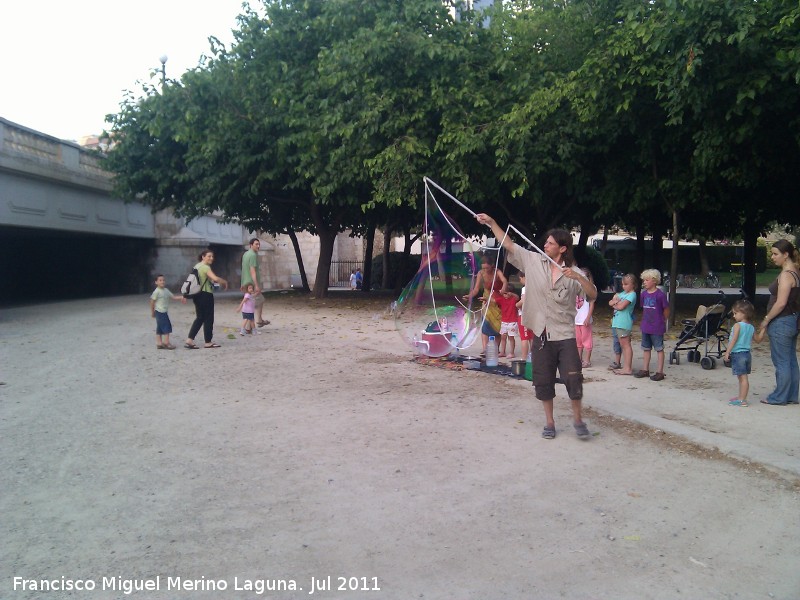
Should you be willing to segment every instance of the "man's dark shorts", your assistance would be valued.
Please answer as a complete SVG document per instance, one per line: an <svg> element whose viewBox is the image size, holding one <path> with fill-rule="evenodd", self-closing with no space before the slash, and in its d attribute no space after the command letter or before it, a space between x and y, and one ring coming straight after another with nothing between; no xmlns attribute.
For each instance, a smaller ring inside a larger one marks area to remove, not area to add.
<svg viewBox="0 0 800 600"><path fill-rule="evenodd" d="M535 337L531 342L532 362L532 383L535 389L536 398L543 401L552 400L555 396L556 371L566 387L569 398L573 400L581 400L583 396L581 363L575 338L556 341L546 341L543 345L539 337Z"/></svg>

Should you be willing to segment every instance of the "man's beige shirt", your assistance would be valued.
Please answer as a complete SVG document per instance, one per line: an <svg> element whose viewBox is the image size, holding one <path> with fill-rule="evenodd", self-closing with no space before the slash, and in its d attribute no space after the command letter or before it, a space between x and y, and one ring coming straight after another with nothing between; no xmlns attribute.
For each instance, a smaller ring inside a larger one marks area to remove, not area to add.
<svg viewBox="0 0 800 600"><path fill-rule="evenodd" d="M567 278L561 273L556 281L552 283L550 261L539 253L527 250L515 243L513 249L507 253L508 261L526 274L525 295L521 319L522 324L539 337L546 328L548 340L556 341L575 338L576 297L583 292L579 281Z"/></svg>

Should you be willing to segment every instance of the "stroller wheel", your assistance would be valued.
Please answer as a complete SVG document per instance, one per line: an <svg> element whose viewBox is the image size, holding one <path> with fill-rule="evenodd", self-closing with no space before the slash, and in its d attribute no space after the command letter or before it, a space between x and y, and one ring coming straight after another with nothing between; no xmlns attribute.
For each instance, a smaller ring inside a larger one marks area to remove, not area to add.
<svg viewBox="0 0 800 600"><path fill-rule="evenodd" d="M701 358L700 363L701 367L705 370L710 370L714 369L716 365L716 361L711 357L708 356Z"/></svg>
<svg viewBox="0 0 800 600"><path fill-rule="evenodd" d="M691 363L696 361L695 360L695 355L698 354L696 350L689 350L687 353L687 361Z"/></svg>
<svg viewBox="0 0 800 600"><path fill-rule="evenodd" d="M679 355L676 351L672 351L670 354L669 361L670 365L674 364L679 365L680 363L680 359Z"/></svg>

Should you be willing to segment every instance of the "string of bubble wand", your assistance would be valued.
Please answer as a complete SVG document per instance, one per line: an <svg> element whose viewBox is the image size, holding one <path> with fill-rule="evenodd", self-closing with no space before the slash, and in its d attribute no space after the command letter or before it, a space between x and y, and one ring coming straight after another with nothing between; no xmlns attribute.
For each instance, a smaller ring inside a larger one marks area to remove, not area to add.
<svg viewBox="0 0 800 600"><path fill-rule="evenodd" d="M424 180L425 186L425 202L426 206L425 227L426 231L428 222L427 217L428 213L427 206L429 196L443 218L462 241L469 241L466 237L462 235L453 221L442 209L435 197L428 184L431 184L441 191L458 205L474 216L477 215L446 190L425 176ZM456 295L455 299L465 310L471 313L481 312L482 319L479 328L482 329L486 319L489 304L477 311L471 309L462 303ZM500 254L498 250L495 265L494 274L491 289L493 289L496 280ZM431 300L432 301L434 316L438 319L438 312L433 294ZM432 281L432 274L430 260L428 266L429 277ZM458 349L463 349L463 348L449 341L451 346ZM428 241L426 238L426 247L430 253L428 246ZM489 249L497 250L494 247ZM488 249L486 245L482 247Z"/></svg>
<svg viewBox="0 0 800 600"><path fill-rule="evenodd" d="M442 210L429 186L433 186L444 194L456 204L468 212L472 217L478 217L476 213L441 186L426 176L422 178L425 185L425 201L427 205L429 195L444 219L463 241L468 240L459 231L448 215ZM564 268L548 255L514 225L509 223L499 244L501 248L508 235L509 229L512 229L538 253L543 256L558 269L563 272ZM495 269L491 287L492 290L496 281L500 254L498 250L495 265ZM481 330L485 322L488 311L488 302L484 310L480 310L482 314ZM438 312L433 296L432 298L434 314L438 320ZM429 260L428 265L429 280L432 280L432 274L431 265ZM457 297L457 302L464 308L470 312L474 312L462 303ZM427 207L426 209L425 225L427 229ZM426 247L430 253L429 243L426 239ZM451 346L455 348L459 347L448 340ZM577 270L578 275L585 278L581 271Z"/></svg>
<svg viewBox="0 0 800 600"><path fill-rule="evenodd" d="M530 240L517 228L510 223L506 229L505 234L501 243L508 237L508 230L512 229L536 251L547 259L562 271L563 267L550 257L534 243ZM477 214L464 204L428 177L424 177L424 181L427 189L427 185L430 184L434 186L474 217L477 217Z"/></svg>
<svg viewBox="0 0 800 600"><path fill-rule="evenodd" d="M436 200L426 181L425 186L425 207L424 230L428 232L428 201L430 195L430 200L434 203L440 214L450 227L463 242L468 240L461 234L455 224L443 210ZM429 236L425 236L425 240L427 255L429 257L427 267L429 279L431 283L431 300L434 316L438 324L440 321L436 301L432 286L433 278L430 256L430 243ZM458 344L454 344L451 339L447 339L448 344L454 349L460 350L462 349ZM460 300L456 297L457 300L469 313L476 312L463 305Z"/></svg>
<svg viewBox="0 0 800 600"><path fill-rule="evenodd" d="M563 272L564 268L542 250L532 241L528 238L516 227L512 224L509 224L499 245L502 245L508 235L509 228L513 230L537 252L546 258L550 262ZM474 217L478 217L476 213L428 177L424 177L425 184L431 184L441 191L458 205L464 209ZM582 278L587 279L579 269L574 271ZM498 255L498 264L499 262L499 253Z"/></svg>
<svg viewBox="0 0 800 600"><path fill-rule="evenodd" d="M426 193L425 197L426 205L428 200L429 195L443 217L462 240L467 241L467 238L460 234L452 221L447 214L443 212L430 189L428 184L432 185L438 189L458 205L470 213L473 217L477 216L475 212L470 209L451 194L428 177L424 177L425 189ZM479 328L482 330L487 317L491 297L484 307L480 310L481 316L481 322ZM497 271L499 264L500 251L497 251L493 278L490 289L494 290L494 285L497 278ZM463 304L459 298L455 297L456 301L466 310L470 312L479 312L472 310ZM508 232L507 228L504 237L501 241L501 246ZM434 314L438 316L434 300ZM426 209L426 225L427 223L427 207ZM495 250L495 248L482 247L485 248ZM428 273L432 276L430 272L430 264Z"/></svg>

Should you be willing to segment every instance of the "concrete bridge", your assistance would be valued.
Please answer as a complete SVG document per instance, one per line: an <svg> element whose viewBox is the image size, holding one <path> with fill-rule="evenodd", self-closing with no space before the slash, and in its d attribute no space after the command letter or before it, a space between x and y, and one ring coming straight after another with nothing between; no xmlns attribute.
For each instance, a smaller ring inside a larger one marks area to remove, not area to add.
<svg viewBox="0 0 800 600"><path fill-rule="evenodd" d="M203 248L211 247L217 255L217 270L231 278L239 273L239 260L249 234L242 226L223 222L213 216L201 217L187 224L164 211L153 214L147 205L127 203L113 196L111 174L102 168L102 158L94 152L0 118L0 273L6 283L0 292L0 302L7 304L45 298L55 299L143 292L151 287L154 273L164 273L171 287L175 287Z"/></svg>

